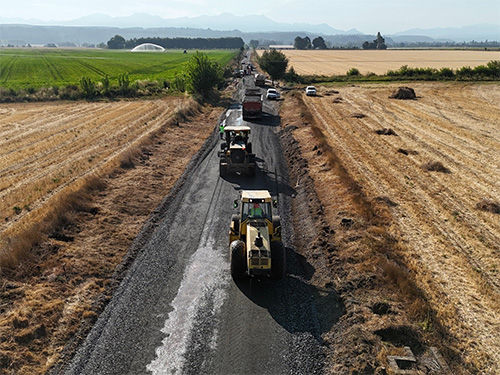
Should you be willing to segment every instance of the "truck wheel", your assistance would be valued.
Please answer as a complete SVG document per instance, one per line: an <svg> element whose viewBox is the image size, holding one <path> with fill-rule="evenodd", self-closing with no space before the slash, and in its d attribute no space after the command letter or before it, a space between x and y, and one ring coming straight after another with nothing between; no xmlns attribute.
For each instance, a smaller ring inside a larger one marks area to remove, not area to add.
<svg viewBox="0 0 500 375"><path fill-rule="evenodd" d="M246 256L245 247L244 243L240 240L236 240L231 243L230 250L231 250L230 261L231 276L236 280L242 279L246 276L247 262Z"/></svg>
<svg viewBox="0 0 500 375"><path fill-rule="evenodd" d="M232 217L231 221L235 224L233 226L235 229L236 233L239 233L240 231L240 215L238 214L233 214Z"/></svg>
<svg viewBox="0 0 500 375"><path fill-rule="evenodd" d="M270 274L271 279L277 280L282 279L285 275L286 271L286 267L285 250L283 243L280 241L271 242L271 276Z"/></svg>
<svg viewBox="0 0 500 375"><path fill-rule="evenodd" d="M227 174L227 167L220 164L219 168L220 176L223 177Z"/></svg>

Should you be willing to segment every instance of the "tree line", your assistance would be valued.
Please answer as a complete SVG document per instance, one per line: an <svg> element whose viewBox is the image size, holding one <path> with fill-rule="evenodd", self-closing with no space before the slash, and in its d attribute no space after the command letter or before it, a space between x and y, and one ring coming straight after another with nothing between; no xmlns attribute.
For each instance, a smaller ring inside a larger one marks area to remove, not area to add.
<svg viewBox="0 0 500 375"><path fill-rule="evenodd" d="M294 40L294 48L297 49L301 50L312 49L319 49L323 50L328 48L325 41L323 37L319 36L315 38L311 41L311 39L307 36L303 38L299 36L297 36Z"/></svg>
<svg viewBox="0 0 500 375"><path fill-rule="evenodd" d="M307 36L303 37L297 36L294 40L294 48L299 50L316 49L322 50L329 49L323 37L319 36L312 40ZM379 31L376 39L371 42L365 41L362 45L362 49L387 49L387 45L385 44L385 40Z"/></svg>
<svg viewBox="0 0 500 375"><path fill-rule="evenodd" d="M197 49L201 50L206 49L239 49L243 48L245 43L241 37L208 38L191 38L181 37L171 38L149 37L134 38L127 40L119 35L114 35L107 43L108 49L132 49L144 43L152 43L161 46L166 49Z"/></svg>

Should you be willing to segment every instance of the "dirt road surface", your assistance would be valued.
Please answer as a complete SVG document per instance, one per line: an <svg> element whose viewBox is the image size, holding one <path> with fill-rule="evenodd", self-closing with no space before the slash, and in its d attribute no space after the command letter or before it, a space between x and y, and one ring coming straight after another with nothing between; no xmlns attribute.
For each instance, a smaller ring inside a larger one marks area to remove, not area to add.
<svg viewBox="0 0 500 375"><path fill-rule="evenodd" d="M411 85L417 95L417 100L397 100L388 98L395 86L357 86L320 89L317 97L304 97L305 104L343 165L371 199L386 202L394 219L392 233L406 247L405 262L415 276L419 286L430 298L439 318L450 332L461 339L464 361L478 363L486 373L493 370L493 363L500 363L500 214L479 209L478 204L482 202L500 202L500 89L497 84L452 84L420 83ZM336 218L334 204L337 194L331 189L335 176L313 161L317 157L312 150L314 144L305 144L311 163L311 172L320 198L331 218ZM427 163L440 162L444 168L440 171L429 171L424 168ZM392 129L392 135L379 135L376 131Z"/></svg>

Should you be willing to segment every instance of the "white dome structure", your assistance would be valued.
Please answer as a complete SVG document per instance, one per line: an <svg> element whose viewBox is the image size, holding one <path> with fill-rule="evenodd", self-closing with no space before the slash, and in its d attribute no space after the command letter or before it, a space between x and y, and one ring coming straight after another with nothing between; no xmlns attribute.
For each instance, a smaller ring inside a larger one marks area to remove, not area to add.
<svg viewBox="0 0 500 375"><path fill-rule="evenodd" d="M150 43L144 43L142 44L137 46L130 51L133 52L162 52L166 50L162 47L158 45Z"/></svg>

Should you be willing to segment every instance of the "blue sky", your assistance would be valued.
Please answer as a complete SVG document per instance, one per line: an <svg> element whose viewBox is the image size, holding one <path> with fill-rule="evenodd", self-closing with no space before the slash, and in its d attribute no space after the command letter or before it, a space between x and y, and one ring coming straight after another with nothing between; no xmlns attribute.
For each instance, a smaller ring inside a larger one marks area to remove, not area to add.
<svg viewBox="0 0 500 375"><path fill-rule="evenodd" d="M500 0L337 0L252 0L248 1L228 0L182 0L178 1L166 0L38 0L17 0L15 1L3 1L0 17L7 18L39 19L44 21L55 20L69 20L97 13L113 16L127 16L137 13L147 13L165 18L192 17L203 15L216 15L227 12L240 16L247 15L262 14L275 21L291 23L300 22L316 24L325 23L337 29L346 30L354 28L367 33L383 30L387 33L415 28L458 27L486 23L500 25Z"/></svg>

